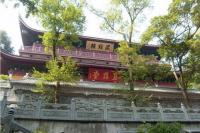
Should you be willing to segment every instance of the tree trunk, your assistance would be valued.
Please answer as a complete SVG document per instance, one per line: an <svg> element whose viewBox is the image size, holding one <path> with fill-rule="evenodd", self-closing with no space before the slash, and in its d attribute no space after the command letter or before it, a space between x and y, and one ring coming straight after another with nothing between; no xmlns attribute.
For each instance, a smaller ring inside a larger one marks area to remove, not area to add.
<svg viewBox="0 0 200 133"><path fill-rule="evenodd" d="M133 22L131 22L131 28L129 34L129 46L131 46L132 40L133 28Z"/></svg>
<svg viewBox="0 0 200 133"><path fill-rule="evenodd" d="M130 81L129 82L129 86L131 91L134 91L134 84L132 80Z"/></svg>
<svg viewBox="0 0 200 133"><path fill-rule="evenodd" d="M182 92L184 100L186 107L190 108L190 106L188 94L186 89L182 88Z"/></svg>
<svg viewBox="0 0 200 133"><path fill-rule="evenodd" d="M53 44L53 48L52 51L53 49L52 57L55 61L56 57L56 46L57 45Z"/></svg>
<svg viewBox="0 0 200 133"><path fill-rule="evenodd" d="M60 83L61 82L57 81L55 86L54 95L54 102L55 104L59 103L59 93L60 87Z"/></svg>
<svg viewBox="0 0 200 133"><path fill-rule="evenodd" d="M131 69L128 69L129 75L129 86L131 91L134 91L134 83L133 80L134 82L133 78L133 74ZM131 62L130 63L131 65Z"/></svg>
<svg viewBox="0 0 200 133"><path fill-rule="evenodd" d="M175 70L175 64L173 58L172 60L174 71L173 73L178 85L178 86L182 91L183 96L185 104L187 107L190 107L189 103L189 99L186 86L184 84L185 81L183 81L183 76L181 72L180 74L182 75L178 76ZM181 80L180 78L181 76Z"/></svg>
<svg viewBox="0 0 200 133"><path fill-rule="evenodd" d="M174 75L176 80L178 84L178 86L181 90L183 95L184 101L187 107L190 107L189 103L189 99L187 91L187 87L186 89L183 85L184 84L182 80L181 81L175 72L174 71Z"/></svg>

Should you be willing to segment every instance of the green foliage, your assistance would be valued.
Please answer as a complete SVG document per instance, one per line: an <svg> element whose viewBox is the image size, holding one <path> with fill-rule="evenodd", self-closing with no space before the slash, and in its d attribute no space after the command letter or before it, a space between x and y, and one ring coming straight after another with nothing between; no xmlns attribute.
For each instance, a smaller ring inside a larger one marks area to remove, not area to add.
<svg viewBox="0 0 200 133"><path fill-rule="evenodd" d="M9 78L9 76L7 75L0 75L0 80L8 80Z"/></svg>
<svg viewBox="0 0 200 133"><path fill-rule="evenodd" d="M36 7L37 10L38 11L34 13L40 20L43 26L47 30L42 37L43 43L47 48L52 50L52 54L54 59L56 58L56 47L59 46L69 47L73 44L71 43L78 40L78 38L77 34L83 31L83 25L85 21L85 16L83 15L82 6L81 2L75 2L68 0L34 0L39 2L38 3Z"/></svg>
<svg viewBox="0 0 200 133"><path fill-rule="evenodd" d="M69 57L65 59L61 59L61 61L60 62L56 60L52 60L47 63L46 66L48 70L47 73L40 72L34 69L33 74L32 76L40 80L37 82L36 87L37 87L33 92L42 94L43 95L45 100L48 101L53 101L56 103L58 102L58 98L60 87L61 82L70 83L74 83L79 80L79 75L77 71L77 67L75 62L70 58ZM51 82L55 83L54 90L51 90L49 87L48 89L46 84Z"/></svg>
<svg viewBox="0 0 200 133"><path fill-rule="evenodd" d="M34 133L48 133L48 132L40 130L38 130Z"/></svg>
<svg viewBox="0 0 200 133"><path fill-rule="evenodd" d="M167 124L161 123L159 123L157 124L151 128L152 129L148 132L151 133L180 133L181 129L181 125L177 123Z"/></svg>
<svg viewBox="0 0 200 133"><path fill-rule="evenodd" d="M148 106L148 105L152 99L152 95L146 96L141 95L132 90L124 89L126 88L123 88L119 89L113 90L113 93L117 93L121 95L122 95L123 99L131 103L134 102L135 105L138 106Z"/></svg>
<svg viewBox="0 0 200 133"><path fill-rule="evenodd" d="M128 68L125 70L121 70L119 73L124 81L124 82L128 82L130 86L130 90L133 90L134 88L134 82L137 80L153 80L151 81L159 80L165 77L167 77L169 72L170 72L171 66L166 64L159 64L154 56L147 56L139 55L139 52L140 46L136 44L130 46L127 42L124 41L119 43L120 47L118 49L119 59L123 66L125 66Z"/></svg>
<svg viewBox="0 0 200 133"><path fill-rule="evenodd" d="M117 52L122 56L119 56L120 60L123 64L127 64L128 66L129 60L131 60L133 61L134 60L134 57L138 56L138 54L139 46L135 45L128 46L130 45L125 41L121 41L119 44L119 49L118 47ZM131 58L132 56L133 58Z"/></svg>
<svg viewBox="0 0 200 133"><path fill-rule="evenodd" d="M36 89L32 90L32 92L40 95L41 96L41 100L45 101L46 102L50 102L50 103L54 102L55 95L53 94L55 94L53 89L52 89L45 84L48 84L44 81L40 80L36 82Z"/></svg>
<svg viewBox="0 0 200 133"><path fill-rule="evenodd" d="M173 72L177 82L179 89L180 87L183 91L184 96L187 100L186 90L191 87L192 82L196 82L199 76L199 56L195 53L199 53L198 48L191 48L194 47L198 47L200 40L199 36L200 22L199 15L200 17L200 4L198 0L173 0L168 10L168 14L163 16L159 16L152 19L151 24L143 35L142 38L142 43L146 43L156 38L161 45L159 52L160 56L165 59L171 63L173 68Z"/></svg>
<svg viewBox="0 0 200 133"><path fill-rule="evenodd" d="M200 88L200 51L199 53L200 49L200 34L197 34L193 40L192 39L190 43L193 44L190 47L190 53L188 59L187 70L188 70L190 71L188 72L193 74L192 79L193 83L192 84L196 86L194 87Z"/></svg>
<svg viewBox="0 0 200 133"><path fill-rule="evenodd" d="M102 29L106 31L119 34L123 36L124 40L128 41L130 44L132 41L133 33L134 31L134 27L137 21L143 17L141 15L145 9L149 7L150 3L150 0L111 0L110 3L109 7L106 11L102 11L92 8L94 7L89 7L92 12L103 19L104 20L101 26Z"/></svg>
<svg viewBox="0 0 200 133"><path fill-rule="evenodd" d="M47 64L48 73L42 73L36 70L34 70L33 76L43 81L51 82L55 82L55 88L53 92L54 97L55 97L54 101L57 102L58 98L58 92L60 88L60 82L74 82L78 79L79 75L77 73L76 68L76 64L70 58L64 59L60 62L58 60L56 48L60 46L67 48L71 47L73 42L78 40L77 34L81 33L84 29L85 16L83 14L83 1L81 0L43 0L16 0L16 3L21 3L26 7L28 15L33 15L37 17L40 21L42 25L46 30L46 31L42 37L43 43L46 50L50 50L52 54L53 60L49 61ZM43 83L37 83L38 89L34 92L45 94L47 93L52 94L48 91L43 91L46 89Z"/></svg>
<svg viewBox="0 0 200 133"><path fill-rule="evenodd" d="M33 133L48 133L48 130L47 132L48 127L44 126L46 127L41 127L37 128L35 132Z"/></svg>
<svg viewBox="0 0 200 133"><path fill-rule="evenodd" d="M83 0L8 0L14 2L14 5L18 5L22 4L26 9L27 16L28 16L32 15L37 17L40 21L42 25L46 30L46 31L42 37L43 43L43 45L47 48L45 49L51 50L52 55L54 60L57 56L56 51L56 47L61 46L66 47L68 48L72 46L72 43L78 41L78 37L77 34L81 33L84 29L85 17L83 13L83 7L84 3ZM6 1L2 0L1 3L6 3Z"/></svg>
<svg viewBox="0 0 200 133"><path fill-rule="evenodd" d="M141 55L138 55L138 49L137 45L131 45L131 47L129 46L127 42L123 41L125 42L120 42L120 47L118 48L119 58L120 62L125 66L127 67L127 70L122 70L120 73L120 74L125 82L128 82L130 85L130 89L133 90L134 88L134 81L138 79L140 79L144 77L147 71L146 66L146 58Z"/></svg>
<svg viewBox="0 0 200 133"><path fill-rule="evenodd" d="M145 77L146 80L157 81L158 81L165 78L169 76L171 72L170 69L171 71L171 65L167 64L160 64L155 62L153 63L149 63L147 66L147 73Z"/></svg>
<svg viewBox="0 0 200 133"><path fill-rule="evenodd" d="M10 53L13 53L14 51L13 47L11 47L11 41L6 32L5 31L1 31L0 29L0 49L3 49Z"/></svg>
<svg viewBox="0 0 200 133"><path fill-rule="evenodd" d="M199 28L200 21L198 17L199 13L200 5L198 1L196 0L174 0L171 4L167 15L160 16L152 18L151 24L143 35L142 38L142 42L146 43L153 39L153 38L157 38L159 40L161 44L165 44L171 45L176 44L180 44L189 40L193 38L197 32Z"/></svg>
<svg viewBox="0 0 200 133"><path fill-rule="evenodd" d="M126 100L130 102L135 102L133 103L137 106L148 106L149 104L152 99L152 95L148 96L143 96L136 94L135 93L130 91L129 93L125 98Z"/></svg>
<svg viewBox="0 0 200 133"><path fill-rule="evenodd" d="M152 127L152 125L148 123L144 124L141 124L137 129L137 133L149 133L149 131Z"/></svg>
<svg viewBox="0 0 200 133"><path fill-rule="evenodd" d="M181 131L181 125L178 123L158 123L155 125L147 124L143 124L138 127L137 132L138 133L180 133Z"/></svg>
<svg viewBox="0 0 200 133"><path fill-rule="evenodd" d="M39 78L44 81L48 81L51 82L55 81L64 82L69 82L69 83L77 81L79 78L79 74L77 72L77 68L76 64L72 59L68 57L69 58L63 59L59 65L59 61L55 60L53 60L49 61L46 65L47 70L48 69L47 73L42 73L36 70L34 70L33 75L35 78Z"/></svg>
<svg viewBox="0 0 200 133"><path fill-rule="evenodd" d="M129 83L130 87L130 91L134 89L134 84L135 80L140 79L144 79L144 78L147 73L147 67L149 59L143 56L138 54L139 52L140 46L136 44L132 43L132 39L134 31L134 25L135 27L137 21L143 17L141 16L143 12L146 8L150 7L150 1L148 0L111 0L110 7L109 9L105 11L101 11L97 10L92 7L88 6L93 13L100 17L104 19L102 26L100 27L104 30L111 32L117 33L123 36L124 40L124 41L119 44L120 46L117 51L119 55L120 61L122 65L127 67L127 70L124 70L120 71L120 75L122 76L124 81Z"/></svg>
<svg viewBox="0 0 200 133"><path fill-rule="evenodd" d="M78 37L77 34L81 33L84 29L85 17L83 13L83 9L84 1L82 0L8 0L14 2L14 6L17 7L21 4L26 8L27 17L28 16L32 15L37 17L40 21L42 25L46 30L46 31L42 37L43 43L42 41L43 44L46 48L45 49L52 53L53 59L57 59L56 47L61 46L65 47L66 48L71 48L73 42L74 42L78 41ZM1 0L1 3L6 3L6 1L5 0Z"/></svg>
<svg viewBox="0 0 200 133"><path fill-rule="evenodd" d="M70 47L68 46L73 44L71 43L78 40L78 38L77 34L81 33L84 29L85 15L84 17L83 11L83 7L84 3L83 0L31 0L8 0L15 3L15 5L19 5L22 4L26 9L27 16L32 15L36 16L40 21L42 25L46 30L46 31L42 37L43 41L43 43L47 48L52 50L52 54L54 59L56 58L56 53L55 46L59 46ZM6 3L6 1L5 0L1 0L1 3Z"/></svg>

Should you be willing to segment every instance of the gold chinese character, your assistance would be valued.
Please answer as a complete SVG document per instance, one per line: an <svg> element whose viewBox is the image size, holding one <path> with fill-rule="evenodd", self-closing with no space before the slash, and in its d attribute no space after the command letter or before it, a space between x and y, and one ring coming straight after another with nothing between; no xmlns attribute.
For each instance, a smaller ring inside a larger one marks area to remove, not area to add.
<svg viewBox="0 0 200 133"><path fill-rule="evenodd" d="M93 80L96 80L98 78L99 74L99 73L96 69L95 72L93 74Z"/></svg>
<svg viewBox="0 0 200 133"><path fill-rule="evenodd" d="M99 44L98 49L101 50L103 49L103 44Z"/></svg>
<svg viewBox="0 0 200 133"><path fill-rule="evenodd" d="M108 78L109 80L109 73L108 72L104 72L103 75L103 79L107 80Z"/></svg>
<svg viewBox="0 0 200 133"><path fill-rule="evenodd" d="M110 45L106 45L105 48L105 50L110 51Z"/></svg>
<svg viewBox="0 0 200 133"><path fill-rule="evenodd" d="M118 80L118 77L117 72L113 71L112 74L113 72L113 76L112 80Z"/></svg>
<svg viewBox="0 0 200 133"><path fill-rule="evenodd" d="M91 49L95 49L96 46L95 43L92 43L91 45Z"/></svg>

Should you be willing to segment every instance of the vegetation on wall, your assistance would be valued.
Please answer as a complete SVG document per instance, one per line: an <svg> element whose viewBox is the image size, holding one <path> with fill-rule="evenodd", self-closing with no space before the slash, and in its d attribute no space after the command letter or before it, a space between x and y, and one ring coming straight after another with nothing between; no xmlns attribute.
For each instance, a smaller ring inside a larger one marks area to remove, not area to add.
<svg viewBox="0 0 200 133"><path fill-rule="evenodd" d="M8 80L10 78L8 77L10 76L1 74L0 76L0 80Z"/></svg>
<svg viewBox="0 0 200 133"><path fill-rule="evenodd" d="M146 123L148 124L143 124L138 127L137 129L137 133L180 133L181 131L181 124L177 123L158 123L154 125L150 124Z"/></svg>

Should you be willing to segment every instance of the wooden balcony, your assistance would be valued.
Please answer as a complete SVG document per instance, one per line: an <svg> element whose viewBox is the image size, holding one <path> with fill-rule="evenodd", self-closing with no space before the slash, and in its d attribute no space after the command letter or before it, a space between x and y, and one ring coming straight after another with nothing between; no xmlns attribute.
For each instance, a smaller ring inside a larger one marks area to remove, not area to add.
<svg viewBox="0 0 200 133"><path fill-rule="evenodd" d="M61 56L65 56L69 57L78 58L89 59L100 60L111 61L118 62L118 55L115 53L109 52L93 51L88 50L84 49L78 49L66 50L63 48L57 48L57 54ZM19 50L20 53L33 54L43 54L50 55L50 54L45 52L44 47L40 46L24 46L24 48Z"/></svg>
<svg viewBox="0 0 200 133"><path fill-rule="evenodd" d="M100 121L117 122L115 121L122 122L155 122L159 121L168 122L200 122L200 109L186 109L182 103L180 108L167 108L163 107L158 103L157 107L137 107L132 104L132 106L116 106L110 105L105 102L101 104L96 104L87 102L75 102L73 99L70 104L57 104L37 102L15 102L7 101L5 97L0 103L1 107L1 117L4 117L8 112L11 107L14 108L15 112L14 117L20 119L46 120L62 120L85 121Z"/></svg>

